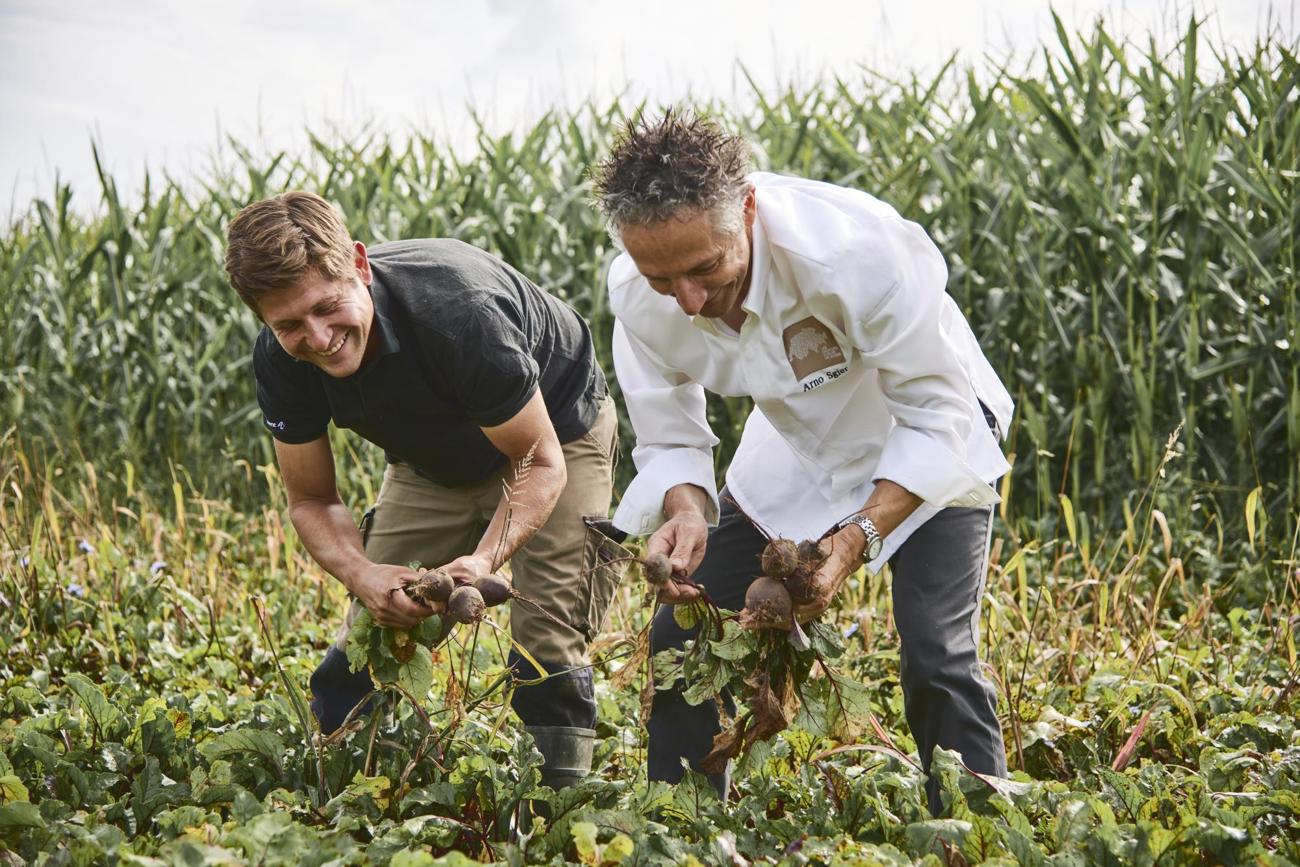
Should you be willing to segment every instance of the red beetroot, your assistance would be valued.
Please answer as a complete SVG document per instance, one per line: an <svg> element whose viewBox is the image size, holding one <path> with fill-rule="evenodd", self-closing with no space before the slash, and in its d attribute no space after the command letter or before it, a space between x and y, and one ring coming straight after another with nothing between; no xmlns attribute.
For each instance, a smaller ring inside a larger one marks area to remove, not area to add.
<svg viewBox="0 0 1300 867"><path fill-rule="evenodd" d="M474 583L474 588L478 590L486 606L491 607L500 605L512 598L512 587L509 581L499 574L492 573L478 578Z"/></svg>
<svg viewBox="0 0 1300 867"><path fill-rule="evenodd" d="M785 580L794 572L799 565L799 553L797 545L791 540L783 538L773 538L767 543L761 556L762 571L765 576L780 580Z"/></svg>
<svg viewBox="0 0 1300 867"><path fill-rule="evenodd" d="M464 585L453 590L448 600L448 613L452 620L458 623L474 623L482 620L486 610L484 598L474 586Z"/></svg>
<svg viewBox="0 0 1300 867"><path fill-rule="evenodd" d="M792 623L793 611L793 603L790 593L781 582L767 576L761 576L750 585L745 598L745 609L741 615L741 625L750 629L766 628L789 629Z"/></svg>
<svg viewBox="0 0 1300 867"><path fill-rule="evenodd" d="M643 573L647 582L653 586L660 587L667 584L672 576L671 562L667 556L661 553L655 553L647 556L643 562Z"/></svg>
<svg viewBox="0 0 1300 867"><path fill-rule="evenodd" d="M419 578L404 588L408 596L417 602L429 606L447 601L455 587L455 583L451 575L441 569L433 569L421 573Z"/></svg>
<svg viewBox="0 0 1300 867"><path fill-rule="evenodd" d="M815 595L815 579L816 573L815 569L801 563L785 581L785 586L795 604L804 604L812 600Z"/></svg>
<svg viewBox="0 0 1300 867"><path fill-rule="evenodd" d="M798 543L797 549L799 561L813 569L820 565L825 558L818 542L811 540L805 540Z"/></svg>

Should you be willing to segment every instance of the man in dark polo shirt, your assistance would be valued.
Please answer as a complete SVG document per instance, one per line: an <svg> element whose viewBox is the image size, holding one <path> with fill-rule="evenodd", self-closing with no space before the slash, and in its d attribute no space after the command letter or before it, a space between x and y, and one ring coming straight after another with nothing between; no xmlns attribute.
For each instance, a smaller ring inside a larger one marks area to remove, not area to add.
<svg viewBox="0 0 1300 867"><path fill-rule="evenodd" d="M291 519L309 553L355 597L336 643L312 677L313 709L325 733L335 730L372 687L368 672L350 672L344 652L348 625L363 605L383 627L410 628L434 612L398 591L417 574L408 563L440 567L470 581L510 561L514 586L553 616L514 603L510 616L514 639L555 676L515 691L512 704L547 760L543 781L558 787L576 781L589 769L595 710L586 646L600 625L612 588L592 586L606 571L583 569L585 517L607 515L617 428L615 412L584 321L572 310L500 260L455 240L411 240L367 247L351 239L337 211L315 194L291 191L242 209L229 226L226 268L233 288L265 324L253 349L257 395L286 486ZM326 429L331 421L386 449L388 465L364 538L336 489L334 460ZM523 677L537 677L532 666L514 657Z"/></svg>

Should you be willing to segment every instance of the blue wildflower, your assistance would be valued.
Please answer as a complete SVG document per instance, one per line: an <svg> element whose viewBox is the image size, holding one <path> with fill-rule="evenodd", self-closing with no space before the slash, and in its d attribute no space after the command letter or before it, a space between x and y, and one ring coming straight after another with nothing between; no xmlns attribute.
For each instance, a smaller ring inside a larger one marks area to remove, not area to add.
<svg viewBox="0 0 1300 867"><path fill-rule="evenodd" d="M79 547L81 551L87 554L91 554L95 551L93 547L86 539L81 539L79 542Z"/></svg>
<svg viewBox="0 0 1300 867"><path fill-rule="evenodd" d="M67 592L72 595L80 598L86 595L85 590L83 587L75 582L70 582L67 587Z"/></svg>
<svg viewBox="0 0 1300 867"><path fill-rule="evenodd" d="M158 560L151 563L150 568L151 574L155 575L162 570L166 568L166 561Z"/></svg>

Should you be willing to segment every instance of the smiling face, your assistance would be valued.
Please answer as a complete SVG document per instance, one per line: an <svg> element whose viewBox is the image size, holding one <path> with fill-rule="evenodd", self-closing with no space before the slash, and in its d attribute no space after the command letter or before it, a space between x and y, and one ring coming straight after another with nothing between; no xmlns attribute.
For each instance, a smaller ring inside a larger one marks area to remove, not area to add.
<svg viewBox="0 0 1300 867"><path fill-rule="evenodd" d="M372 278L364 246L356 243L355 274L343 279L331 279L311 271L293 286L266 294L258 301L257 310L285 352L297 360L313 364L330 376L340 378L354 374L374 352L372 328L374 316L373 302L367 288Z"/></svg>
<svg viewBox="0 0 1300 867"><path fill-rule="evenodd" d="M719 318L738 313L749 287L752 228L755 210L752 186L743 199L743 224L737 231L729 232L719 229L713 214L697 211L647 225L625 225L619 228L623 246L654 292L672 297L686 315Z"/></svg>

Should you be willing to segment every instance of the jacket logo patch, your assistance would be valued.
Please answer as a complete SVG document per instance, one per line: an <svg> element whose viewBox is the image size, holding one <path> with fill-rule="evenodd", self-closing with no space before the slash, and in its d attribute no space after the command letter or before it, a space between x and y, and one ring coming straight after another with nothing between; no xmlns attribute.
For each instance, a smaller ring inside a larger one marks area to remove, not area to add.
<svg viewBox="0 0 1300 867"><path fill-rule="evenodd" d="M787 327L782 334L787 358L795 376L806 392L840 376L847 371L847 360L828 327L813 317L808 317Z"/></svg>

